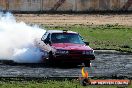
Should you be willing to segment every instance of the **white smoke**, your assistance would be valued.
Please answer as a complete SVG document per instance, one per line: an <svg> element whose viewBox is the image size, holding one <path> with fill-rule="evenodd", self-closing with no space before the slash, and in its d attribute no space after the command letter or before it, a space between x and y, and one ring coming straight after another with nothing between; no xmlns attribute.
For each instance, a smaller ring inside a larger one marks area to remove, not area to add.
<svg viewBox="0 0 132 88"><path fill-rule="evenodd" d="M41 37L45 32L46 31L42 29L37 26L30 26L26 24L23 22L17 23L14 16L10 13L3 14L1 11L0 16L0 59L3 60L12 60L16 62L23 63L37 63L41 61L41 57L43 53L41 52L40 51L36 46L35 48L34 41L35 39L40 38L41 38Z"/></svg>

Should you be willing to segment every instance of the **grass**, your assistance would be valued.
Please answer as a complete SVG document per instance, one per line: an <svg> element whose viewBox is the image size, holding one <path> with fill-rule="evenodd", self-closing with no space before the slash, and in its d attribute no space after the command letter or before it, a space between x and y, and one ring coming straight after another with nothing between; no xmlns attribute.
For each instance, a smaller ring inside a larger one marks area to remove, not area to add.
<svg viewBox="0 0 132 88"><path fill-rule="evenodd" d="M90 46L94 49L98 49L115 50L128 52L132 52L132 27L125 26L115 25L108 25L92 26L79 25L76 25L72 26L55 26L51 27L47 26L45 27L50 30L52 29L59 30L63 30L65 29L75 31L81 34L81 35L84 39L86 41L90 42Z"/></svg>
<svg viewBox="0 0 132 88"><path fill-rule="evenodd" d="M85 87L81 85L80 86L80 82L76 80L62 80L64 81L60 80L62 81L50 80L44 80L39 82L37 81L14 81L4 82L0 81L0 88L132 88L132 85L126 86L128 87L124 86L124 87L120 85L121 86L117 85L90 85Z"/></svg>

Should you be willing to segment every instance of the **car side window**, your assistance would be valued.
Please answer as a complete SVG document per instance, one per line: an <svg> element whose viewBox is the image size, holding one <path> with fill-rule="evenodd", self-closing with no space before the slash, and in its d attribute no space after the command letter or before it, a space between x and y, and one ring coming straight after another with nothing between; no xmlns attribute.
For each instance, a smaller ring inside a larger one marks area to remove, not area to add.
<svg viewBox="0 0 132 88"><path fill-rule="evenodd" d="M41 40L44 41L47 37L49 33L47 32L42 36Z"/></svg>
<svg viewBox="0 0 132 88"><path fill-rule="evenodd" d="M50 42L50 34L48 34L45 40Z"/></svg>
<svg viewBox="0 0 132 88"><path fill-rule="evenodd" d="M47 32L42 36L41 41L42 41L47 44L48 44L52 43L50 41L50 33Z"/></svg>

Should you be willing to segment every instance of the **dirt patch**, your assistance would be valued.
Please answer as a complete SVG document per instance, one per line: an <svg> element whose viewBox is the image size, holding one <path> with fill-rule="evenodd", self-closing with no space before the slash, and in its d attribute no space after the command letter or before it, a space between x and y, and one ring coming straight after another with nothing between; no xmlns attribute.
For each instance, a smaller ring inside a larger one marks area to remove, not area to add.
<svg viewBox="0 0 132 88"><path fill-rule="evenodd" d="M114 25L116 24L121 25L132 26L132 14L126 14L122 15L124 14L119 15L115 14L117 15L105 15L95 14L97 15L93 14L95 15L89 14L81 14L77 15L73 14L55 14L53 15L49 14L51 15L47 14L15 14L16 18L18 22L23 21L27 23L36 24L43 24L51 26L57 26L72 25L104 25L109 24Z"/></svg>

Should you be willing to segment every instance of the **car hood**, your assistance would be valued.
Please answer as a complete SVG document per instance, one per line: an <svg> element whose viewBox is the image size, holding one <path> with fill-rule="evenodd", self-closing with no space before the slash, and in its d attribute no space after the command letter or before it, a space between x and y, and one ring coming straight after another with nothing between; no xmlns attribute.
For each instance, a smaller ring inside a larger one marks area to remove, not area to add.
<svg viewBox="0 0 132 88"><path fill-rule="evenodd" d="M79 44L65 43L54 43L56 44L52 44L51 46L56 49L60 49L69 50L94 50L90 48L90 47L83 44Z"/></svg>

